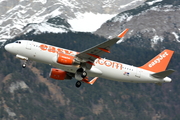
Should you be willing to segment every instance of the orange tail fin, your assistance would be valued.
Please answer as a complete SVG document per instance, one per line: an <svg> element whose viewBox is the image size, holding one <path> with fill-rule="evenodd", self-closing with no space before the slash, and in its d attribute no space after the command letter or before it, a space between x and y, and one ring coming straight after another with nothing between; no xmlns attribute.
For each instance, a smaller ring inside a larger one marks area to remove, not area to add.
<svg viewBox="0 0 180 120"><path fill-rule="evenodd" d="M174 52L174 51L166 49L167 50L165 50L151 60L144 65L140 67L140 68L148 70L154 72L160 72L166 70L167 67L169 63Z"/></svg>

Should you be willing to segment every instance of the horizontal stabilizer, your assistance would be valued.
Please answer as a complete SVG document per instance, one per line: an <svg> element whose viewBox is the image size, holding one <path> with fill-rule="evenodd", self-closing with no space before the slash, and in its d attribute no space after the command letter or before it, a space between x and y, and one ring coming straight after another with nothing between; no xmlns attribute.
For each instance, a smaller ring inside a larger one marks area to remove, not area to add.
<svg viewBox="0 0 180 120"><path fill-rule="evenodd" d="M165 71L164 71L152 74L150 75L156 78L158 78L162 79L168 76L174 72L176 72L174 70L170 69Z"/></svg>

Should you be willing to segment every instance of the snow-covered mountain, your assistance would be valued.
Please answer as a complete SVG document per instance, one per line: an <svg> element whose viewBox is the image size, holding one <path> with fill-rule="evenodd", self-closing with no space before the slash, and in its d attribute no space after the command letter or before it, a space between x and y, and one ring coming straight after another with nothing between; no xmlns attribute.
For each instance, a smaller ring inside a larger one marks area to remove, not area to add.
<svg viewBox="0 0 180 120"><path fill-rule="evenodd" d="M15 36L23 34L32 30L33 28L35 31L35 33L39 33L47 31L48 32L65 32L69 30L82 31L95 31L102 23L111 18L115 15L123 11L134 7L144 2L144 0L98 0L100 1L94 0L82 0L84 1L78 0L12 0L1 0L0 3L0 40L4 40L9 39ZM58 17L63 20L67 23L68 22L71 24L68 27L61 24L57 25L53 23L47 22L48 20L54 18Z"/></svg>
<svg viewBox="0 0 180 120"><path fill-rule="evenodd" d="M103 36L107 38L110 36L116 36L121 31L126 28L130 28L130 31L127 36L127 37L132 39L133 40L129 41L137 46L143 46L145 42L146 41L150 42L150 45L144 47L150 47L150 46L154 48L159 43L164 43L167 39L169 42L169 44L173 42L180 43L180 13L180 2L176 0L170 0L172 1L166 0L148 0L142 5L134 9L123 12L119 14L113 18L102 25L95 33L96 34ZM138 38L138 41L135 41L136 38ZM143 39L143 41L140 40ZM164 47L163 44L162 47Z"/></svg>

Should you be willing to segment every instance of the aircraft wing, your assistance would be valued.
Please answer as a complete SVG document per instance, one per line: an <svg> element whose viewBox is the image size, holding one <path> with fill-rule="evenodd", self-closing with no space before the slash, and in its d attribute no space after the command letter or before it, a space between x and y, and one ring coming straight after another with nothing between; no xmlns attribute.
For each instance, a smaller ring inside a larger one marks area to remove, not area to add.
<svg viewBox="0 0 180 120"><path fill-rule="evenodd" d="M88 62L92 63L96 60L94 59L100 58L100 56L106 52L106 53L110 53L110 49L112 45L116 44L116 43L119 39L124 37L124 36L127 32L129 29L125 29L119 36L118 34L118 37L108 40L102 43L91 48L79 53L79 54L76 55L76 57L80 59L80 60L84 62Z"/></svg>

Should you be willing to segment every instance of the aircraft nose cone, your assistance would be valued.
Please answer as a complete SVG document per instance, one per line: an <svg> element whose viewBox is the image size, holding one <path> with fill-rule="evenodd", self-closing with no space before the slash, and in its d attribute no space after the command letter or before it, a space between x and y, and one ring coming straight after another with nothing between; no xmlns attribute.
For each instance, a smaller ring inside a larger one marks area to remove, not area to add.
<svg viewBox="0 0 180 120"><path fill-rule="evenodd" d="M6 44L8 45L5 45L5 50L9 52L12 47L10 44Z"/></svg>

